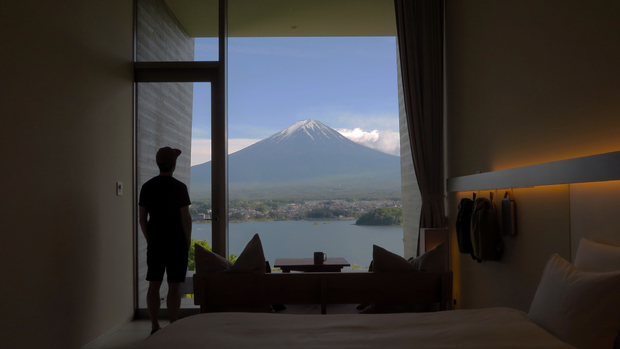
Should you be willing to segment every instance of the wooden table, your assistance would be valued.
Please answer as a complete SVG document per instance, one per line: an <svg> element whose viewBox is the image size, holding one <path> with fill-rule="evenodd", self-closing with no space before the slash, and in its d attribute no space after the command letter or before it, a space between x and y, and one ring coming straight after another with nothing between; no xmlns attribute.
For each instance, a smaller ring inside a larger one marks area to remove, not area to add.
<svg viewBox="0 0 620 349"><path fill-rule="evenodd" d="M329 258L322 264L314 264L314 258L277 258L273 266L281 269L283 273L289 273L292 269L293 271L314 272L340 272L343 267L349 267L350 265L346 259L342 258Z"/></svg>

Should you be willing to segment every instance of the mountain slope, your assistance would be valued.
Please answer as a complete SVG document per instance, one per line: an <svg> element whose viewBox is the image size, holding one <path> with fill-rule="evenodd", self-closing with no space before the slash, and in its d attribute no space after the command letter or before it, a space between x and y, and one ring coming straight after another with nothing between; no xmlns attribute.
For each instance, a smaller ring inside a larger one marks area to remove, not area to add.
<svg viewBox="0 0 620 349"><path fill-rule="evenodd" d="M333 129L315 120L310 119L297 122L283 130L263 140L230 155L229 164L230 195L234 198L237 194L252 197L263 191L279 192L277 196L287 195L281 191L307 192L323 197L343 186L352 190L356 187L367 193L369 188L358 188L373 184L374 188L389 187L390 195L400 195L400 158L386 154L360 145L348 139ZM193 197L203 197L209 193L211 174L211 161L203 164L191 166L191 191ZM238 189L246 193L234 193ZM257 196L269 195L265 193Z"/></svg>

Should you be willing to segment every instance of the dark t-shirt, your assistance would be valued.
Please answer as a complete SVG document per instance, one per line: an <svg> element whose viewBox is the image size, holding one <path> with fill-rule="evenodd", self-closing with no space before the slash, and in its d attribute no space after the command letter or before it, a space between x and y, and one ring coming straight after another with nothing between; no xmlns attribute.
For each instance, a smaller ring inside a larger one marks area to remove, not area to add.
<svg viewBox="0 0 620 349"><path fill-rule="evenodd" d="M146 208L148 213L148 221L147 225L149 248L188 248L183 229L180 208L190 205L191 203L186 185L171 176L157 176L146 182L142 187L140 194L139 205Z"/></svg>

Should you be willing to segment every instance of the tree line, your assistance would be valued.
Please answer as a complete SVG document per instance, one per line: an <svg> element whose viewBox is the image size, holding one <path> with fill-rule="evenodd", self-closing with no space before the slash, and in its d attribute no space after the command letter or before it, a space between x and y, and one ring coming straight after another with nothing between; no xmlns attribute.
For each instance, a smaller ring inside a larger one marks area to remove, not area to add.
<svg viewBox="0 0 620 349"><path fill-rule="evenodd" d="M365 214L358 218L355 224L360 225L387 226L402 225L403 221L402 208L398 207L385 207L379 208Z"/></svg>

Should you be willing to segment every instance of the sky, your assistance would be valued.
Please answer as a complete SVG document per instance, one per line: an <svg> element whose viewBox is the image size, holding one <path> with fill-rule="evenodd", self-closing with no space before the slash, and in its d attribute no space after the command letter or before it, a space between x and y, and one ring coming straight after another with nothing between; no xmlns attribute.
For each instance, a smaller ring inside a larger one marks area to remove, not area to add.
<svg viewBox="0 0 620 349"><path fill-rule="evenodd" d="M399 155L398 103L395 37L277 37L273 38L229 38L228 79L228 109L229 153L237 151L277 132L300 120L315 119L339 131L346 137L363 145L394 155ZM191 165L203 163L211 160L210 133L210 83L194 83L194 93ZM217 38L195 38L195 61L217 60Z"/></svg>

